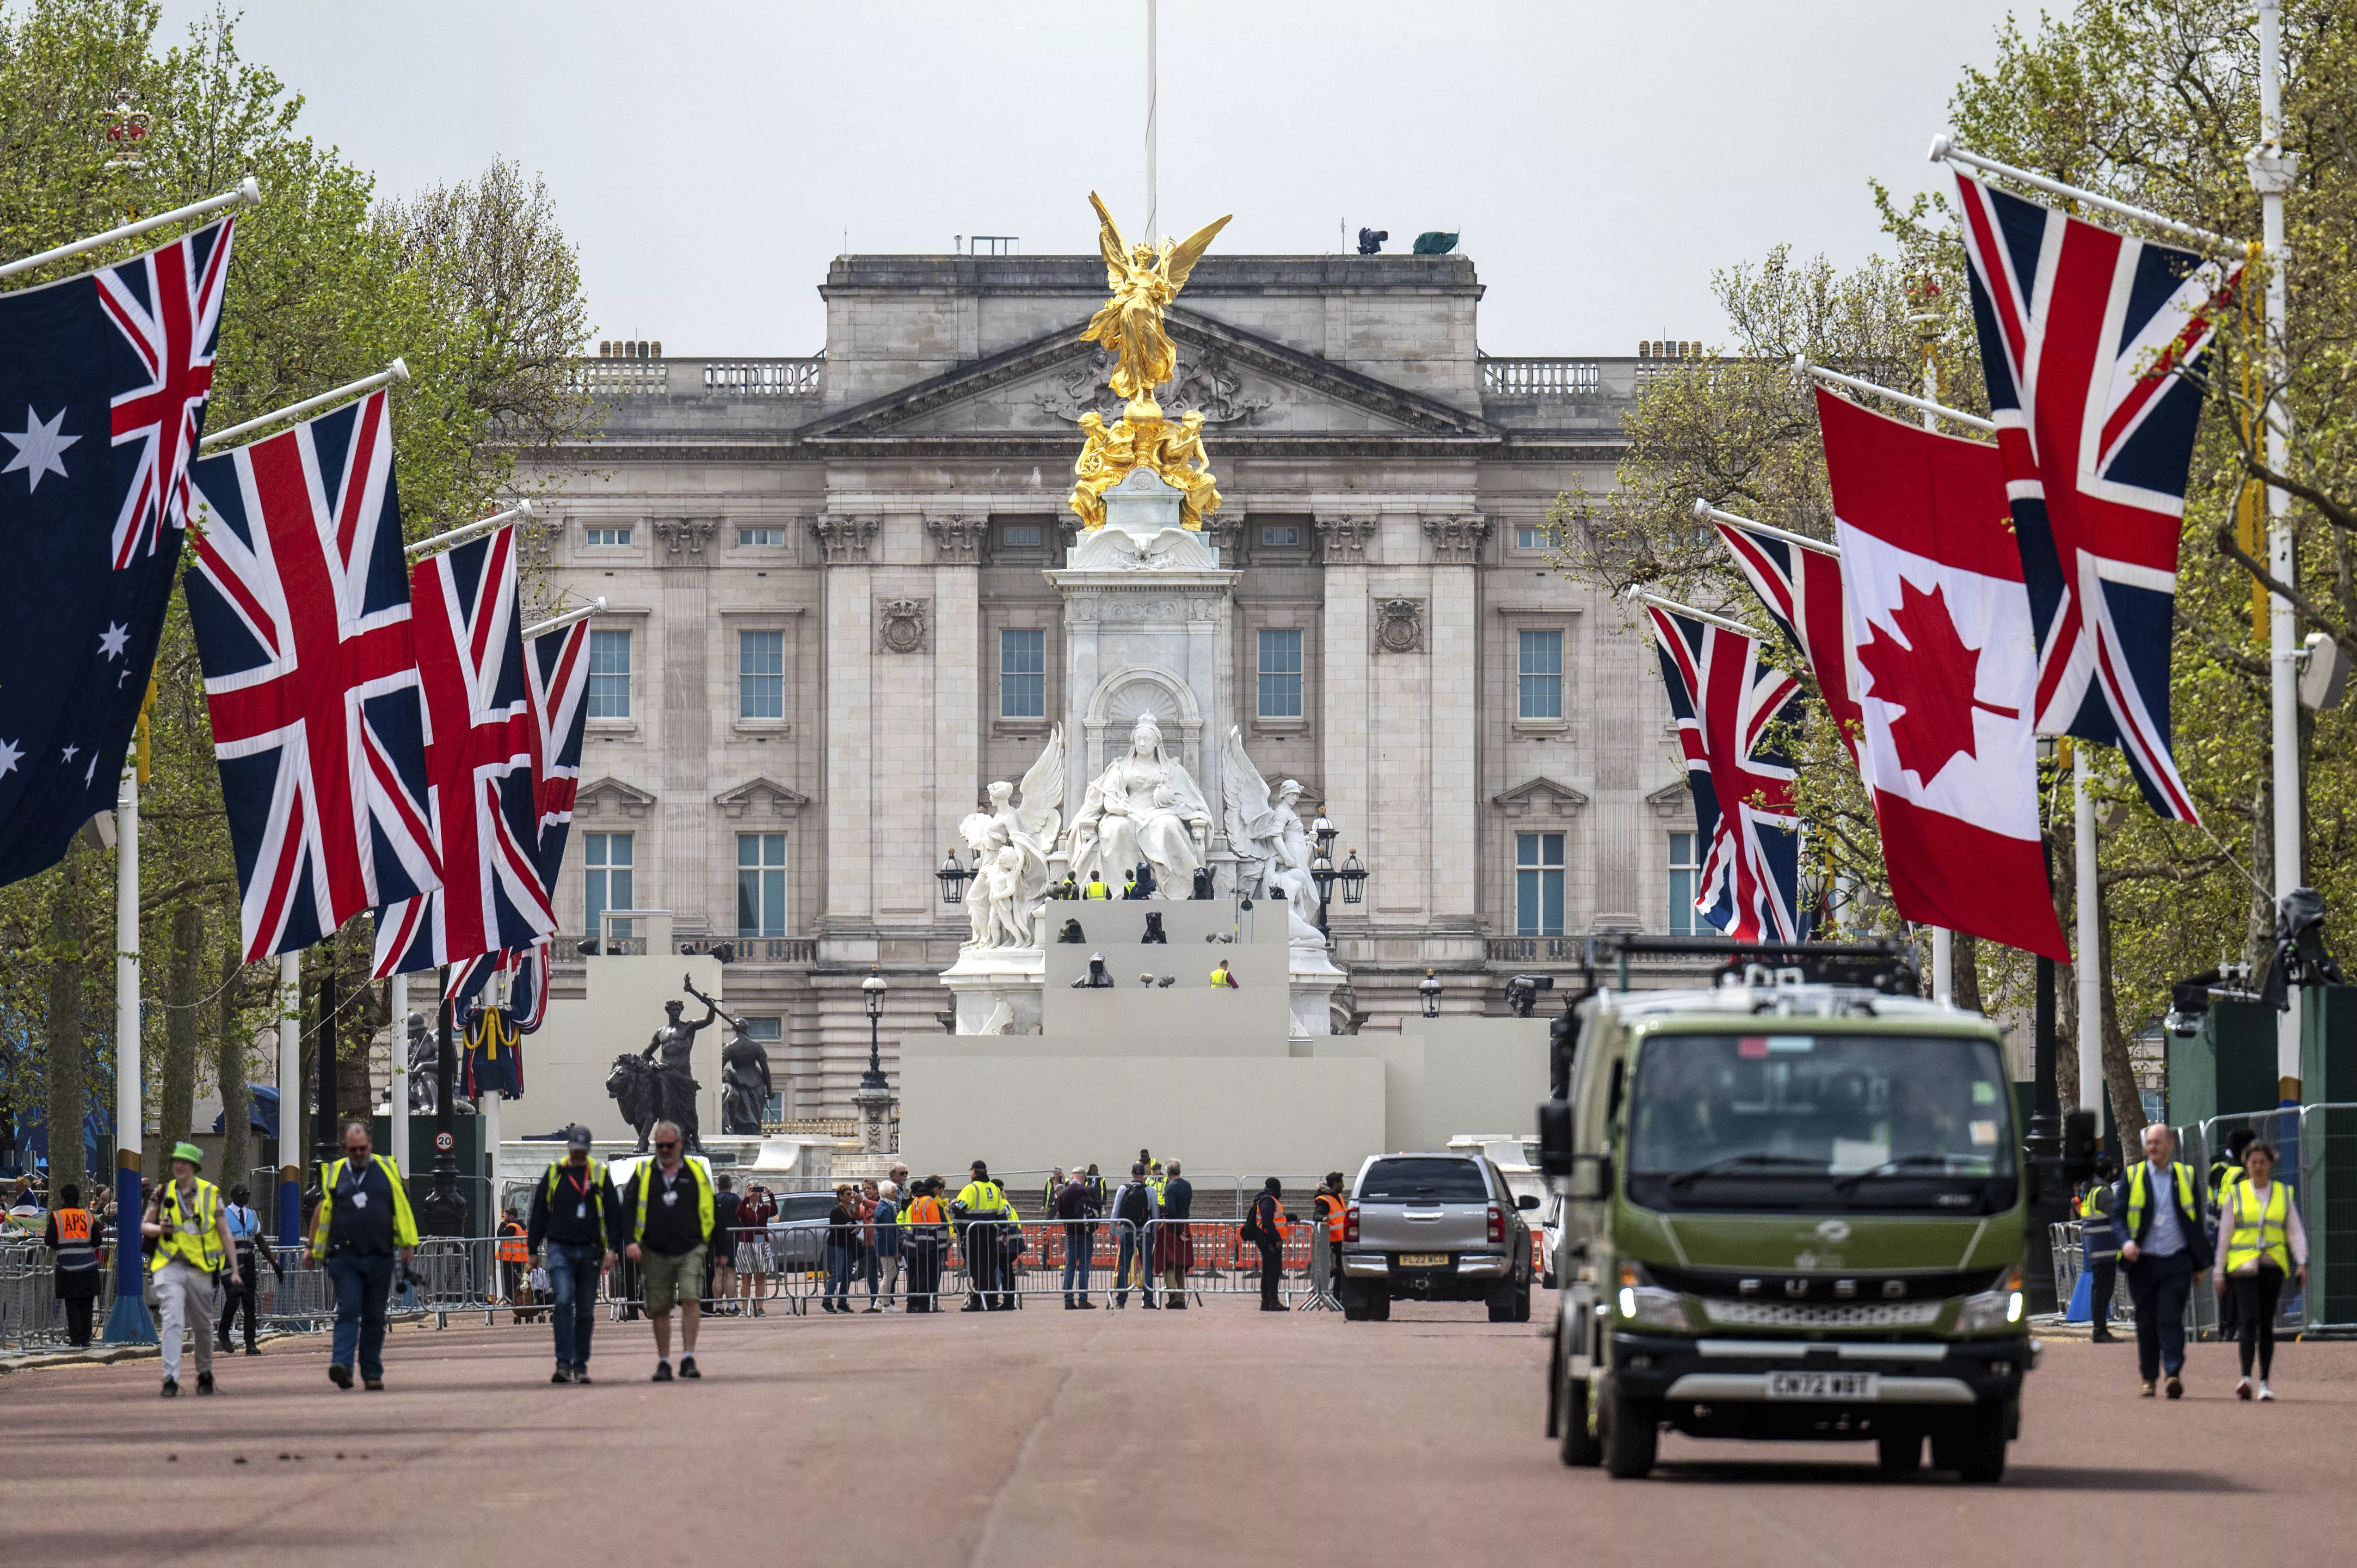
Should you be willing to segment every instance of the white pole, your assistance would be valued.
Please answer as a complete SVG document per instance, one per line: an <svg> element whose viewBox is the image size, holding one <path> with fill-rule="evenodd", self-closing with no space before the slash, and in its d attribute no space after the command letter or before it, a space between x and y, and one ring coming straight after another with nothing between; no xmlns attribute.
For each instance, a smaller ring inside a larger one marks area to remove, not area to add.
<svg viewBox="0 0 2357 1568"><path fill-rule="evenodd" d="M115 1142L118 1169L136 1168L144 1149L143 1077L140 1023L139 828L136 774L127 764L120 780L116 813L117 881L115 993L117 1104ZM51 1129L53 1139L66 1134L59 1129Z"/></svg>
<svg viewBox="0 0 2357 1568"><path fill-rule="evenodd" d="M389 982L389 1007L392 1022L391 1080L389 1108L389 1151L405 1182L410 1174L409 1134L408 1009L407 975L395 973Z"/></svg>
<svg viewBox="0 0 2357 1568"><path fill-rule="evenodd" d="M2266 283L2265 301L2271 381L2283 380L2287 317L2284 195L2292 177L2292 162L2282 155L2280 0L2260 0L2261 143L2249 158L2253 185L2262 198ZM2270 629L2274 869L2277 900L2303 883L2294 607L2279 594L2270 598ZM2280 488L2269 487L2269 564L2276 580L2289 585L2294 576L2293 541L2287 516L2289 496ZM2300 999L2295 991L2289 1009L2278 1015L2278 1076L2292 1079L2299 1074ZM2289 407L2277 400L2267 420L2267 462L2279 474L2287 467Z"/></svg>
<svg viewBox="0 0 2357 1568"><path fill-rule="evenodd" d="M2097 856L2098 836L2094 802L2089 788L2088 742L2081 738L2072 745L2073 760L2077 948L2075 972L2078 1013L2079 1108L2101 1115L2104 1094L2102 1047L2102 950L2098 919L2099 901Z"/></svg>
<svg viewBox="0 0 2357 1568"><path fill-rule="evenodd" d="M414 560L434 553L456 547L519 519L535 516L530 500L522 500L515 508L404 546L405 557Z"/></svg>
<svg viewBox="0 0 2357 1568"><path fill-rule="evenodd" d="M485 1223L494 1233L502 1218L497 1177L500 1154L501 1091L488 1089L481 1097L487 1165L486 1198L484 1205Z"/></svg>
<svg viewBox="0 0 2357 1568"><path fill-rule="evenodd" d="M1807 362L1804 355L1795 359L1795 371L1820 382L1883 397L1927 414L1933 414L1986 434L1994 434L1997 428L1994 421Z"/></svg>
<svg viewBox="0 0 2357 1568"><path fill-rule="evenodd" d="M1145 142L1146 175L1146 221L1142 240L1150 246L1157 243L1157 166L1158 72L1157 68L1157 0L1145 0L1146 23L1146 105Z"/></svg>
<svg viewBox="0 0 2357 1568"><path fill-rule="evenodd" d="M409 381L410 374L404 360L397 358L383 371L202 437L199 445L199 453L211 452L240 436L281 421L295 420L316 410L361 397L396 381Z"/></svg>
<svg viewBox="0 0 2357 1568"><path fill-rule="evenodd" d="M1953 1005L1954 971L1953 933L1949 928L1932 927L1932 980L1933 1000L1943 1005ZM1932 351L1932 340L1928 336L1924 342L1921 416L1923 429L1937 433L1940 387L1936 361Z"/></svg>
<svg viewBox="0 0 2357 1568"><path fill-rule="evenodd" d="M301 1244L299 1198L302 1150L298 1129L303 1093L300 1068L300 1041L301 1004L299 951L279 954L278 1039L278 1227L280 1246L294 1246Z"/></svg>
<svg viewBox="0 0 2357 1568"><path fill-rule="evenodd" d="M1957 148L1946 134L1933 138L1929 154L1930 162L1952 161L1984 170L2061 198L2149 225L2217 252L2240 255L2243 244L2222 235L2184 223L2163 215ZM2262 54L2269 53L2263 41Z"/></svg>
<svg viewBox="0 0 2357 1568"><path fill-rule="evenodd" d="M526 627L521 634L522 640L532 640L565 628L604 611L607 606L607 599L601 595L591 602L534 625Z"/></svg>
<svg viewBox="0 0 2357 1568"><path fill-rule="evenodd" d="M203 217L228 207L258 204L262 198L258 182L249 176L233 190L27 257L21 258L0 266L0 279L5 279L123 241L135 238L176 222Z"/></svg>

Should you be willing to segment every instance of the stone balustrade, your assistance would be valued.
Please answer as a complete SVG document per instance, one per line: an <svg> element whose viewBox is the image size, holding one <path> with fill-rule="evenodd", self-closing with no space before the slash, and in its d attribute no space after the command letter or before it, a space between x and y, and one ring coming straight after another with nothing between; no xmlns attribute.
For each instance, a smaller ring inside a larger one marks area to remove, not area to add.
<svg viewBox="0 0 2357 1568"><path fill-rule="evenodd" d="M822 356L726 359L593 357L576 360L574 372L576 386L596 396L612 399L656 397L721 400L819 396L825 359Z"/></svg>

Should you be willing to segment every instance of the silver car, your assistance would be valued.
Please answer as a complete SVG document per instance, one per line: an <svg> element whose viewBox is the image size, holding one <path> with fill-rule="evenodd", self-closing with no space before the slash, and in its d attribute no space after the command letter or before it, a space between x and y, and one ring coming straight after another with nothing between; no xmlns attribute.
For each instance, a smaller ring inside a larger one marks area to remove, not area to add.
<svg viewBox="0 0 2357 1568"><path fill-rule="evenodd" d="M1393 1299L1483 1301L1492 1323L1529 1320L1533 1248L1523 1210L1539 1208L1536 1195L1513 1196L1500 1168L1480 1154L1453 1152L1374 1155L1363 1165L1352 1187L1341 1251L1341 1295L1346 1319L1385 1321Z"/></svg>

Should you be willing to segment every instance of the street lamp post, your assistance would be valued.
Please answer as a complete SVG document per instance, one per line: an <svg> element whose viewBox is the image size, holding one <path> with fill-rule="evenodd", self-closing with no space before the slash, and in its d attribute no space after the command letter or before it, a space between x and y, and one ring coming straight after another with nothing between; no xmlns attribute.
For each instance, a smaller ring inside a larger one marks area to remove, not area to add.
<svg viewBox="0 0 2357 1568"><path fill-rule="evenodd" d="M946 852L942 862L935 875L942 886L942 903L953 906L962 904L964 886L977 875L981 858L979 850L975 854L975 865L972 869L962 865L953 848Z"/></svg>
<svg viewBox="0 0 2357 1568"><path fill-rule="evenodd" d="M1416 987L1421 1005L1422 1015L1426 1018L1437 1018L1440 1015L1440 1001L1442 987L1433 969L1427 969L1426 975Z"/></svg>
<svg viewBox="0 0 2357 1568"><path fill-rule="evenodd" d="M871 972L859 983L865 1008L870 1026L870 1060L853 1096L862 1127L862 1148L866 1154L878 1155L890 1152L888 1121L893 1098L888 1079L880 1065L880 1025L888 986L878 965L871 965Z"/></svg>

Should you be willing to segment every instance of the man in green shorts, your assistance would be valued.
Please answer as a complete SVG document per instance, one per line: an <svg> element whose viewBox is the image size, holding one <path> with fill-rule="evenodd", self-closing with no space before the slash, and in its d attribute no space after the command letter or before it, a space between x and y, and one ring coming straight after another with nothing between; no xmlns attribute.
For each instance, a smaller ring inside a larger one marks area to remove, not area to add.
<svg viewBox="0 0 2357 1568"><path fill-rule="evenodd" d="M652 1381L673 1380L670 1358L670 1315L675 1305L683 1314L680 1378L700 1379L694 1357L705 1256L715 1222L714 1187L702 1165L683 1158L681 1130L675 1122L656 1122L650 1136L655 1158L640 1165L623 1201L631 1228L625 1255L639 1265L644 1307L652 1321L659 1359Z"/></svg>

